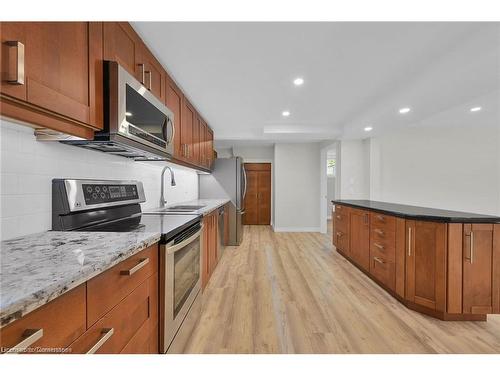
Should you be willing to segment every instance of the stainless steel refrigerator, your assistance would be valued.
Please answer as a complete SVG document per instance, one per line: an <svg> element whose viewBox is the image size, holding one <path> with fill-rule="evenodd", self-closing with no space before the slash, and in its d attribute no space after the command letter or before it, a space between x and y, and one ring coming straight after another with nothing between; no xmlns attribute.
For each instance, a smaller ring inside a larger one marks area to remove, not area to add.
<svg viewBox="0 0 500 375"><path fill-rule="evenodd" d="M203 199L226 198L230 199L229 210L229 241L228 245L240 245L243 239L243 222L242 217L245 213L244 200L246 189L246 176L242 157L233 157L231 158L222 158L214 160L214 167L211 175L199 175L199 196Z"/></svg>

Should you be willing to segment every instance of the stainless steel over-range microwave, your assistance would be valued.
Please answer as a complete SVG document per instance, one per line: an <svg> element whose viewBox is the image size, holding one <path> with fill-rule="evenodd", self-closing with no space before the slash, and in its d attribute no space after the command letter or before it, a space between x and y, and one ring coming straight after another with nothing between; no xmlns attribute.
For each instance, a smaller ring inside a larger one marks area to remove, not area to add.
<svg viewBox="0 0 500 375"><path fill-rule="evenodd" d="M167 160L172 157L175 132L175 123L174 114L143 85L132 75L116 62L104 61L104 130L96 132L93 140L84 140L72 138L58 138L61 142L138 160ZM39 139L46 140L50 139L50 134L40 134Z"/></svg>

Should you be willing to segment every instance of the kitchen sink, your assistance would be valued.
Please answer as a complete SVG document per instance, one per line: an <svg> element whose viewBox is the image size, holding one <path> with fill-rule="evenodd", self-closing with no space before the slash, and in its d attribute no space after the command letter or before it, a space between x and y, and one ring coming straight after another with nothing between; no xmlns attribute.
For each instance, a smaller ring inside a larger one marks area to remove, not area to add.
<svg viewBox="0 0 500 375"><path fill-rule="evenodd" d="M145 214L151 214L172 213L193 213L202 208L206 206L204 205L175 205L177 206L166 207L162 207L146 211Z"/></svg>

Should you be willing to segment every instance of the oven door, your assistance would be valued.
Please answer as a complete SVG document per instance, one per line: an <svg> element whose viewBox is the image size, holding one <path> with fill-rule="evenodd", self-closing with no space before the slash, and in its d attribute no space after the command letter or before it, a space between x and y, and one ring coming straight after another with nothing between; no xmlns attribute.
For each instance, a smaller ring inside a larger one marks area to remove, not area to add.
<svg viewBox="0 0 500 375"><path fill-rule="evenodd" d="M162 285L161 291L162 303L162 312L161 347L165 353L175 336L195 299L201 290L201 262L202 246L201 235L203 228L201 224L195 232L184 238L186 232L189 234L189 229L175 237L181 241L177 243L175 238L167 244L161 245Z"/></svg>
<svg viewBox="0 0 500 375"><path fill-rule="evenodd" d="M164 153L171 155L173 154L173 146L175 134L174 114L143 85L124 69L115 62L107 62L109 71L110 86L109 95L109 106L110 124L113 124L113 129L110 130L135 141L146 145Z"/></svg>

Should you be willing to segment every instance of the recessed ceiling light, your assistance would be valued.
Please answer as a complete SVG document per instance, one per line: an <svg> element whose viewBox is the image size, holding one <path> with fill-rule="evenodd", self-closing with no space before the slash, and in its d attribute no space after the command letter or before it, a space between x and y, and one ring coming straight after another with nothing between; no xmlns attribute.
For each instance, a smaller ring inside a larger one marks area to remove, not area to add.
<svg viewBox="0 0 500 375"><path fill-rule="evenodd" d="M404 107L404 108L399 109L399 113L404 114L405 114L411 111L412 110L408 107Z"/></svg>
<svg viewBox="0 0 500 375"><path fill-rule="evenodd" d="M295 79L294 79L293 83L295 84L293 85L299 86L303 84L304 83L304 79L300 77L299 77Z"/></svg>
<svg viewBox="0 0 500 375"><path fill-rule="evenodd" d="M481 107L474 107L470 109L470 112L476 112L481 110L483 108Z"/></svg>
<svg viewBox="0 0 500 375"><path fill-rule="evenodd" d="M368 126L364 128L364 131L368 132L372 130L374 128L372 126Z"/></svg>
<svg viewBox="0 0 500 375"><path fill-rule="evenodd" d="M130 112L125 112L126 116L132 116L132 113Z"/></svg>
<svg viewBox="0 0 500 375"><path fill-rule="evenodd" d="M290 116L290 112L288 111L283 111L282 114L282 116L286 117Z"/></svg>

